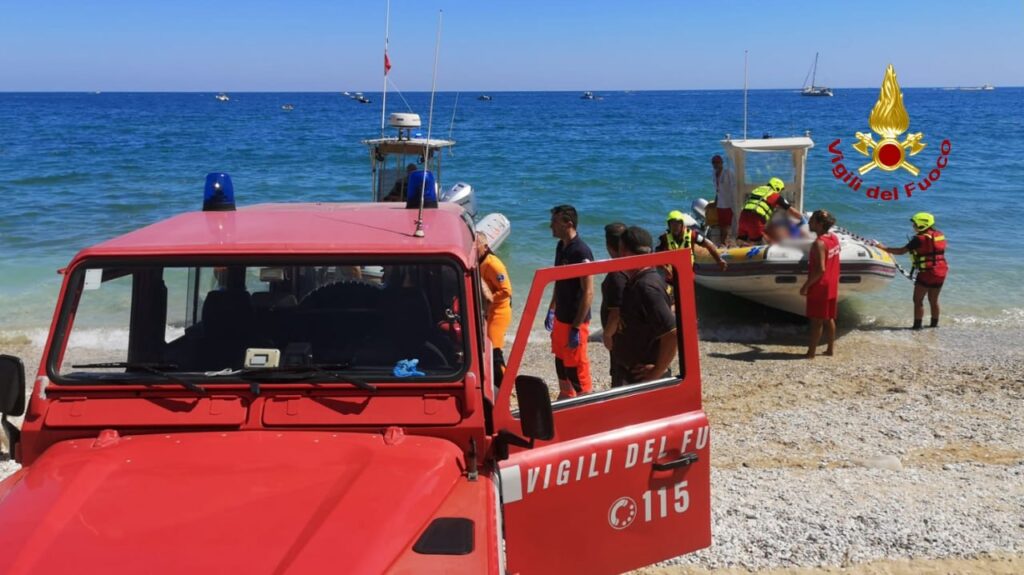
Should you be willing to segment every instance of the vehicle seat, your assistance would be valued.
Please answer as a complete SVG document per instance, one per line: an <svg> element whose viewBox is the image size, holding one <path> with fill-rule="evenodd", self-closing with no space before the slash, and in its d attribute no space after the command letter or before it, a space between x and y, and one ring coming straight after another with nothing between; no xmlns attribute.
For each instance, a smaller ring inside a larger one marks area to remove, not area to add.
<svg viewBox="0 0 1024 575"><path fill-rule="evenodd" d="M202 313L203 336L199 352L200 363L203 369L240 368L244 361L245 350L252 343L253 311L250 299L250 295L247 291L229 290L227 291L212 291L208 293L203 304Z"/></svg>
<svg viewBox="0 0 1024 575"><path fill-rule="evenodd" d="M366 366L390 366L402 359L420 359L419 367L442 368L450 365L453 356L451 341L443 335L433 320L429 300L420 288L391 288L384 299L381 325L384 329L378 331L360 348L355 358L355 364Z"/></svg>

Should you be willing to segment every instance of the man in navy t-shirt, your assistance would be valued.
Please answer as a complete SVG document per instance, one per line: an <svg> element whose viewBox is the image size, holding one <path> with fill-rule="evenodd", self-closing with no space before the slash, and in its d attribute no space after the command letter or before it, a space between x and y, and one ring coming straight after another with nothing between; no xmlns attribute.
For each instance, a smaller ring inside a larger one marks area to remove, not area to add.
<svg viewBox="0 0 1024 575"><path fill-rule="evenodd" d="M592 392L592 387L587 350L587 341L589 332L590 308L593 297L593 281L591 276L556 281L545 324L546 329L551 331L552 351L555 356L556 370L560 386L559 399L572 397ZM577 233L578 217L575 208L570 205L560 205L552 208L550 225L553 236L559 239L554 266L577 264L593 261L592 251Z"/></svg>

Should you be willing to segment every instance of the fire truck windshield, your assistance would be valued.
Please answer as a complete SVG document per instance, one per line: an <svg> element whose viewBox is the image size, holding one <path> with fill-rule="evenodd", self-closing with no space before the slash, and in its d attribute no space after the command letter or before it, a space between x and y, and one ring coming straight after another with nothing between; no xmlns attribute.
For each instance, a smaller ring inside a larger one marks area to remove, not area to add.
<svg viewBox="0 0 1024 575"><path fill-rule="evenodd" d="M336 262L312 261L306 256L299 265L277 261L221 260L154 265L152 261L86 262L75 269L62 308L47 367L50 376L61 383L156 381L220 383L237 379L288 382L315 381L353 383L365 388L365 381L449 381L463 373L466 355L461 313L465 274L454 261L385 259Z"/></svg>

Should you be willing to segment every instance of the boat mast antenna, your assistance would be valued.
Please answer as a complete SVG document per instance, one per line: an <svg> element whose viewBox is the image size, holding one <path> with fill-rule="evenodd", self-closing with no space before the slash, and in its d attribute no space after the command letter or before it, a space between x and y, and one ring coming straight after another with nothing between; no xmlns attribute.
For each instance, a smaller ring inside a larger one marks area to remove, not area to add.
<svg viewBox="0 0 1024 575"><path fill-rule="evenodd" d="M439 10L438 19L432 80L431 96L428 117L428 127L424 153L425 167L429 167L429 159L432 124L432 119L436 90L436 81L443 16L443 10ZM422 238L425 235L422 227L423 221L423 212L427 179L425 176L421 183L421 187L419 197L419 207L414 236Z"/></svg>
<svg viewBox="0 0 1024 575"><path fill-rule="evenodd" d="M449 140L451 140L453 135L454 125L458 102L460 94L461 93L457 92L453 108L448 137ZM449 152L450 156L453 156L453 148L449 148Z"/></svg>
<svg viewBox="0 0 1024 575"><path fill-rule="evenodd" d="M389 44L390 5L390 0L387 0L386 9L385 39L384 48L384 74L382 96L381 129L381 137L385 137L385 128L387 85L388 80L387 76L390 68L390 63L388 54Z"/></svg>
<svg viewBox="0 0 1024 575"><path fill-rule="evenodd" d="M747 98L748 76L748 50L744 50L744 83L743 106L744 122L743 135L743 139L747 140Z"/></svg>
<svg viewBox="0 0 1024 575"><path fill-rule="evenodd" d="M816 71L818 60L819 54L820 53L816 52L814 64L812 70L811 88L813 89L816 85Z"/></svg>

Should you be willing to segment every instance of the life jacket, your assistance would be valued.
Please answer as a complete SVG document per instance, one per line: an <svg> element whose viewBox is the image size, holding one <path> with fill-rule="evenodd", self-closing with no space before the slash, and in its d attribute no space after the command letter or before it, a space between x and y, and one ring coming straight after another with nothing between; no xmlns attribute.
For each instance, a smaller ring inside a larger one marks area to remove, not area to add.
<svg viewBox="0 0 1024 575"><path fill-rule="evenodd" d="M765 184L752 190L743 209L745 211L751 211L755 213L766 222L769 220L773 210L772 206L768 203L767 198L777 192Z"/></svg>
<svg viewBox="0 0 1024 575"><path fill-rule="evenodd" d="M695 262L695 257L692 248L692 238L693 232L689 229L684 229L684 238L679 242L676 241L671 231L666 231L666 241L669 250L684 249L691 249L691 264Z"/></svg>
<svg viewBox="0 0 1024 575"><path fill-rule="evenodd" d="M947 243L943 233L931 227L916 236L920 243L917 249L910 251L913 268L919 271L931 270L936 271L943 271L948 267L944 255Z"/></svg>

